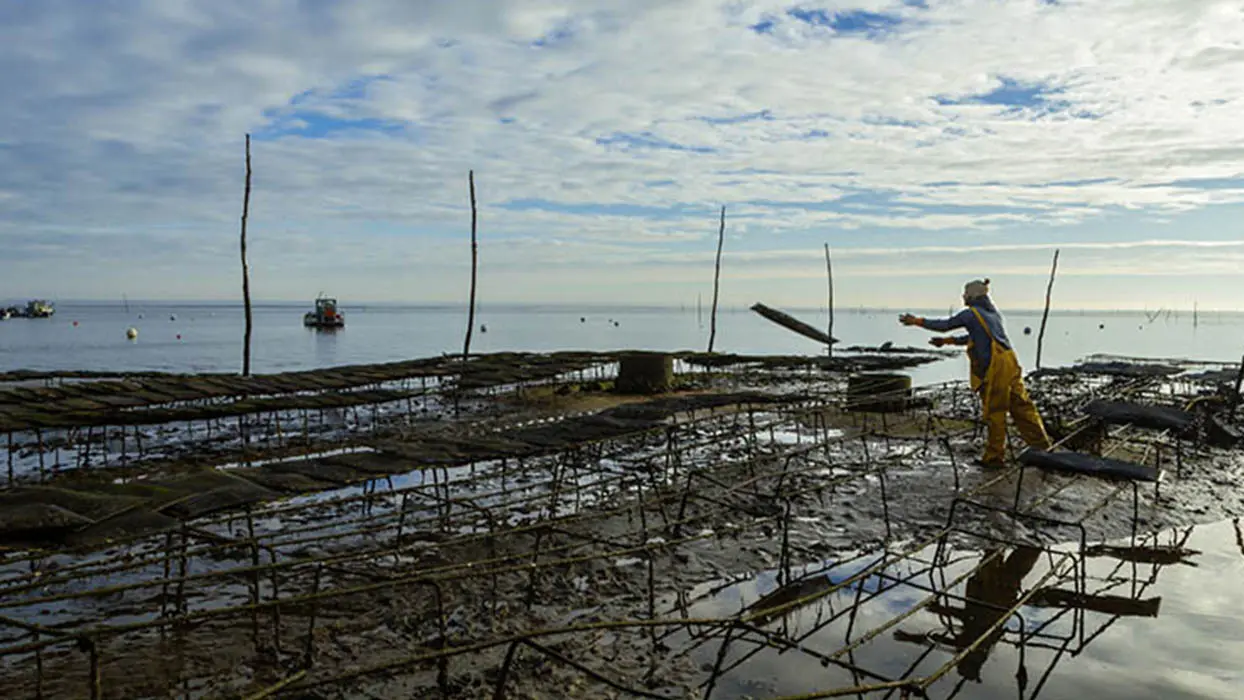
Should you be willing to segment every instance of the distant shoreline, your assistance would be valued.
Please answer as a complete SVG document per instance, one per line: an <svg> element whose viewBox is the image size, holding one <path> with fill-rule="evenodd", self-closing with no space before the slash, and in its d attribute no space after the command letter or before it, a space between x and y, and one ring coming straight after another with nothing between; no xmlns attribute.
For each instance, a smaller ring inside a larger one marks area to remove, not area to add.
<svg viewBox="0 0 1244 700"><path fill-rule="evenodd" d="M478 302L477 310L509 312L535 311L580 314L608 312L657 313L681 312L696 314L695 304L619 304L550 302L496 303ZM342 301L342 309L359 311L371 308L390 310L466 311L466 303L383 301ZM1147 316L1160 314L1163 320L1168 312L1180 318L1193 316L1193 309L1067 309L1051 308L1051 316ZM132 299L127 302L130 309L137 310L144 307L177 308L243 309L241 300L150 300ZM910 312L933 316L945 316L952 307L947 305L939 307L837 307L835 313L841 315L878 314ZM89 307L125 309L126 303L116 300L69 300L55 301L57 308ZM253 308L307 308L311 303L307 301L268 300L252 302ZM779 308L797 314L824 314L825 306L800 306L775 304ZM1218 315L1244 315L1244 310L1197 309L1196 313L1204 320ZM1004 316L1041 315L1042 308L1003 307ZM750 304L721 304L718 313L735 313L749 310ZM0 307L17 304L11 301L0 301ZM707 303L700 311L705 315L709 314Z"/></svg>

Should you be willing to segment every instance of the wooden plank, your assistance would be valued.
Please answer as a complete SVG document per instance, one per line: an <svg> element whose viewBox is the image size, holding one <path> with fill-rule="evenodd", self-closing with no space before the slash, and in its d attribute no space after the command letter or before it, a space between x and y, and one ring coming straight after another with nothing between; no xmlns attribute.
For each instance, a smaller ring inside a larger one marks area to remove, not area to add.
<svg viewBox="0 0 1244 700"><path fill-rule="evenodd" d="M767 319L792 331L816 341L830 345L839 341L824 332L809 325L785 313L767 306L761 303L756 303L750 308Z"/></svg>

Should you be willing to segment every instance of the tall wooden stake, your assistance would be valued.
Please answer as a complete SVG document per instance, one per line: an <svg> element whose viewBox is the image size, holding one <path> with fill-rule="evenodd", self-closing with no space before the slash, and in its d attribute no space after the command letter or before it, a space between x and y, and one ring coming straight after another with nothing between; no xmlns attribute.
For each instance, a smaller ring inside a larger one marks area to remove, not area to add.
<svg viewBox="0 0 1244 700"><path fill-rule="evenodd" d="M710 322L710 337L708 345L708 352L712 353L714 348L716 331L716 321L718 305L719 291L719 283L721 262L724 237L726 208L723 204L721 211L719 233L716 257L714 284L714 291L711 309Z"/></svg>
<svg viewBox="0 0 1244 700"><path fill-rule="evenodd" d="M251 184L251 173L250 135L246 134L246 154L245 159L246 167L243 209L241 220L241 227L240 246L242 270L242 281L245 321L243 363L243 376L250 376L251 341L253 321L251 305L247 256L247 225Z"/></svg>
<svg viewBox="0 0 1244 700"><path fill-rule="evenodd" d="M1044 310L1038 337L1037 349L1035 365L1038 370L1041 366L1041 360L1044 336L1051 303L1051 295L1057 269L1060 250L1056 249L1054 254L1050 278L1047 287Z"/></svg>
<svg viewBox="0 0 1244 700"><path fill-rule="evenodd" d="M827 267L828 301L828 334L831 340L828 346L828 356L832 359L833 352L834 312L834 296L832 266L829 245L825 243L824 248Z"/></svg>
<svg viewBox="0 0 1244 700"><path fill-rule="evenodd" d="M1234 387L1234 391L1231 397L1232 415L1234 415L1235 409L1239 404L1241 400L1241 388L1244 383L1244 357L1242 357ZM10 466L10 482L12 481L11 472L11 463ZM10 435L10 455L11 453L11 433Z"/></svg>
<svg viewBox="0 0 1244 700"><path fill-rule="evenodd" d="M469 190L471 209L471 280L470 284L468 321L465 338L463 356L464 361L469 355L470 346L475 315L475 307L477 276L477 212L473 170L469 174Z"/></svg>

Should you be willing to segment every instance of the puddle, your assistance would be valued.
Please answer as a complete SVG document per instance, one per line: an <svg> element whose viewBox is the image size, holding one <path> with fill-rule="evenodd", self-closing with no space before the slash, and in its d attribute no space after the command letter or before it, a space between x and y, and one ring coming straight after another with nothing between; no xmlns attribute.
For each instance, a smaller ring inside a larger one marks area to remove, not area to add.
<svg viewBox="0 0 1244 700"><path fill-rule="evenodd" d="M314 460L328 457L355 454L370 453L379 453L377 449L365 446L358 446L319 451L299 455L278 457L254 460L246 462L233 462L222 464L216 467L223 470L243 468L253 468L273 464L280 464Z"/></svg>
<svg viewBox="0 0 1244 700"><path fill-rule="evenodd" d="M706 583L688 592L687 613L693 618L744 615L757 627L799 645L764 644L761 635L736 632L723 658L711 697L717 700L787 696L944 673L928 690L929 698L1041 698L1045 700L1176 698L1237 699L1244 684L1244 602L1239 583L1244 579L1244 524L1228 521L1142 537L1139 549L1124 541L1090 548L1084 577L1079 576L1073 546L1054 547L1056 555L1031 548L1005 547L982 552L946 551L938 561L934 547L923 548L911 558L884 565L880 553L855 554L793 570L790 585L779 587L780 571L768 569L739 582ZM701 682L707 684L721 647L723 635L694 639L680 631L665 641L677 656L686 654L705 672ZM923 605L933 589L952 593Z"/></svg>

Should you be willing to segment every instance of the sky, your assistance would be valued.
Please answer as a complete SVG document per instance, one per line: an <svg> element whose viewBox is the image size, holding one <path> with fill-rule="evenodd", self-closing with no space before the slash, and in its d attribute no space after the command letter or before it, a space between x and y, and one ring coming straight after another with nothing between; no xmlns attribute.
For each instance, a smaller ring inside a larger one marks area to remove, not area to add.
<svg viewBox="0 0 1244 700"><path fill-rule="evenodd" d="M1055 307L1244 309L1244 128L1244 5L1210 0L823 0L806 4L775 0L356 0L0 0L0 299L239 299L239 222L243 196L245 134L251 134L253 181L248 230L252 293L259 300L309 300L322 290L346 301L463 302L470 271L468 171L476 173L480 302L693 304L711 298L720 208L726 206L721 303L817 306L827 297L824 243L833 249L836 304L936 308L954 303L966 279L989 277L1000 306L1025 309L1042 305L1053 249L1061 249Z"/></svg>

